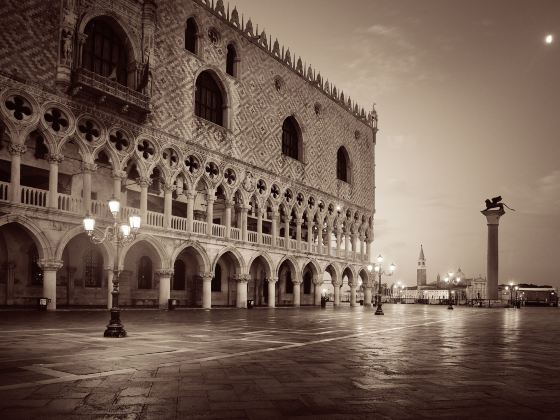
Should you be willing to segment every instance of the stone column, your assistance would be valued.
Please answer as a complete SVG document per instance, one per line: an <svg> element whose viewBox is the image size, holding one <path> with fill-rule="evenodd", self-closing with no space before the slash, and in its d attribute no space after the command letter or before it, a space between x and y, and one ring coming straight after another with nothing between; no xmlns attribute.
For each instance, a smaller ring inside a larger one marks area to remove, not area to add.
<svg viewBox="0 0 560 420"><path fill-rule="evenodd" d="M502 209L484 210L481 212L487 219L488 232L487 253L487 298L494 300L498 299L499 265L499 220L506 212Z"/></svg>
<svg viewBox="0 0 560 420"><path fill-rule="evenodd" d="M357 305L356 298L356 293L357 285L355 280L352 280L352 282L349 282L350 290L350 306L353 307Z"/></svg>
<svg viewBox="0 0 560 420"><path fill-rule="evenodd" d="M291 213L290 213L286 211L285 214L285 230L284 235L285 243L285 247L288 251L290 248L290 225Z"/></svg>
<svg viewBox="0 0 560 420"><path fill-rule="evenodd" d="M216 199L215 197L215 193L213 190L208 192L207 199L207 234L211 236L212 235L213 217L213 206Z"/></svg>
<svg viewBox="0 0 560 420"><path fill-rule="evenodd" d="M258 244L262 244L262 227L263 215L263 211L261 208L257 208L257 242Z"/></svg>
<svg viewBox="0 0 560 420"><path fill-rule="evenodd" d="M168 299L170 299L171 287L171 277L174 272L172 269L163 269L155 271L159 278L159 309L167 309L168 305Z"/></svg>
<svg viewBox="0 0 560 420"><path fill-rule="evenodd" d="M58 270L63 266L63 262L56 260L40 260L38 263L43 270L43 297L49 299L47 306L47 310L56 310L56 274Z"/></svg>
<svg viewBox="0 0 560 420"><path fill-rule="evenodd" d="M332 225L329 223L328 222L326 232L327 240L326 238L327 254L328 256L332 256L331 240L332 232Z"/></svg>
<svg viewBox="0 0 560 420"><path fill-rule="evenodd" d="M301 283L303 283L299 280L293 280L293 306L298 308L301 304Z"/></svg>
<svg viewBox="0 0 560 420"><path fill-rule="evenodd" d="M364 286L364 305L367 306L372 306L372 303L373 289L375 286L375 273L368 273L368 277L367 280L363 286Z"/></svg>
<svg viewBox="0 0 560 420"><path fill-rule="evenodd" d="M91 179L92 175L92 172L95 172L97 168L97 165L93 163L89 163L83 162L82 165L83 187L82 191L83 193L83 197L84 213L87 214L91 213L91 201L92 183Z"/></svg>
<svg viewBox="0 0 560 420"><path fill-rule="evenodd" d="M316 306L320 306L321 302L322 292L323 279L322 279L317 276L313 278L314 288L314 305Z"/></svg>
<svg viewBox="0 0 560 420"><path fill-rule="evenodd" d="M168 229L172 228L171 227L172 209L172 194L175 189L175 185L165 185L164 188L164 227Z"/></svg>
<svg viewBox="0 0 560 420"><path fill-rule="evenodd" d="M318 230L317 239L317 253L322 255L323 251L323 219L318 220L318 227L317 225Z"/></svg>
<svg viewBox="0 0 560 420"><path fill-rule="evenodd" d="M186 193L187 201L187 232L191 233L193 231L194 211L194 207L196 192L192 192L190 191ZM209 230L211 226L207 226L207 234L211 234Z"/></svg>
<svg viewBox="0 0 560 420"><path fill-rule="evenodd" d="M357 252L357 242L358 234L356 233L352 233L351 237L352 243L352 259L355 260L356 258Z"/></svg>
<svg viewBox="0 0 560 420"><path fill-rule="evenodd" d="M278 211L274 209L272 209L271 232L272 240L272 244L273 248L278 246L277 242L278 230Z"/></svg>
<svg viewBox="0 0 560 420"><path fill-rule="evenodd" d="M213 276L213 274L211 273L204 273L202 276L203 283L202 298L202 307L205 309L210 309L211 307L211 284Z"/></svg>
<svg viewBox="0 0 560 420"><path fill-rule="evenodd" d="M226 200L225 203L225 225L226 227L225 238L230 238L231 236L231 210L234 204L232 200Z"/></svg>
<svg viewBox="0 0 560 420"><path fill-rule="evenodd" d="M299 217L296 220L296 246L298 251L301 250L301 239L302 227L303 219Z"/></svg>
<svg viewBox="0 0 560 420"><path fill-rule="evenodd" d="M113 284L114 272L112 267L106 267L107 279L108 298L107 301L107 309L111 309L112 307L112 296Z"/></svg>
<svg viewBox="0 0 560 420"><path fill-rule="evenodd" d="M348 259L350 254L350 235L348 227L345 232L345 258Z"/></svg>
<svg viewBox="0 0 560 420"><path fill-rule="evenodd" d="M141 187L140 204L140 215L142 222L145 227L147 224L147 213L148 191L148 187L151 183L149 178L145 177L139 177L137 180L138 185Z"/></svg>
<svg viewBox="0 0 560 420"><path fill-rule="evenodd" d="M371 257L371 246L372 240L368 238L366 240L366 257L365 261L370 261Z"/></svg>
<svg viewBox="0 0 560 420"><path fill-rule="evenodd" d="M313 237L313 218L312 216L308 214L307 221L308 228L307 235L308 249L310 253L312 251Z"/></svg>
<svg viewBox="0 0 560 420"><path fill-rule="evenodd" d="M341 246L342 232L343 232L341 227L337 226L336 233L336 256L340 256L341 254Z"/></svg>
<svg viewBox="0 0 560 420"><path fill-rule="evenodd" d="M275 290L277 280L279 279L275 278L269 278L265 280L268 282L268 307L270 308L274 308L275 306L276 297L275 293L276 289Z"/></svg>
<svg viewBox="0 0 560 420"><path fill-rule="evenodd" d="M237 308L247 308L247 288L249 277L248 275L239 275L236 279L237 283L236 294L237 292L236 305Z"/></svg>
<svg viewBox="0 0 560 420"><path fill-rule="evenodd" d="M248 211L250 208L249 206L241 205L240 211L241 213L241 239L243 242L247 242L248 240L247 225Z"/></svg>
<svg viewBox="0 0 560 420"><path fill-rule="evenodd" d="M62 154L51 154L48 156L49 168L49 194L48 207L52 209L58 209L58 173L59 165L62 161L64 157Z"/></svg>
<svg viewBox="0 0 560 420"><path fill-rule="evenodd" d="M14 203L21 203L20 185L21 175L20 169L21 165L21 156L26 153L27 148L25 145L17 144L9 144L8 150L11 156L11 164L10 187L10 201Z"/></svg>
<svg viewBox="0 0 560 420"><path fill-rule="evenodd" d="M333 284L334 292L334 306L339 306L340 304L340 290L341 284L342 284L340 280L336 280L331 284Z"/></svg>

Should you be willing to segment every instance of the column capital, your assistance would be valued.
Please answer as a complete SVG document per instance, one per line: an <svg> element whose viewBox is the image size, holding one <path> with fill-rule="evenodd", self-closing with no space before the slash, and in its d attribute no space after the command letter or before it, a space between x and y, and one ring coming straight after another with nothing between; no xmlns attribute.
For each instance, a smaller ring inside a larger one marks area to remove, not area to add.
<svg viewBox="0 0 560 420"><path fill-rule="evenodd" d="M336 279L337 280L332 280L332 284L333 286L340 287L342 284L342 280Z"/></svg>
<svg viewBox="0 0 560 420"><path fill-rule="evenodd" d="M177 189L176 185L172 185L166 184L163 187L164 193L171 193Z"/></svg>
<svg viewBox="0 0 560 420"><path fill-rule="evenodd" d="M174 270L172 269L160 269L155 271L156 275L160 276L161 277L170 277L174 274Z"/></svg>
<svg viewBox="0 0 560 420"><path fill-rule="evenodd" d="M87 173L95 172L97 169L97 165L94 163L86 162L82 162L82 172Z"/></svg>
<svg viewBox="0 0 560 420"><path fill-rule="evenodd" d="M317 286L320 285L322 285L324 282L324 280L318 276L313 278L313 284Z"/></svg>
<svg viewBox="0 0 560 420"><path fill-rule="evenodd" d="M113 170L112 172L112 176L114 179L118 179L116 178L123 180L127 178L127 174L125 171L119 170Z"/></svg>
<svg viewBox="0 0 560 420"><path fill-rule="evenodd" d="M208 193L206 198L207 202L212 202L216 201L216 198L214 194L212 194Z"/></svg>
<svg viewBox="0 0 560 420"><path fill-rule="evenodd" d="M146 188L152 184L151 180L149 177L145 177L141 176L136 179L136 183L142 188Z"/></svg>
<svg viewBox="0 0 560 420"><path fill-rule="evenodd" d="M502 209L498 209L494 210L484 210L480 212L486 217L488 226L489 225L499 225L499 221L500 217L504 215L505 211Z"/></svg>
<svg viewBox="0 0 560 420"><path fill-rule="evenodd" d="M45 271L56 271L63 267L63 261L59 260L49 260L43 259L38 261L38 265Z"/></svg>
<svg viewBox="0 0 560 420"><path fill-rule="evenodd" d="M212 280L214 276L212 272L207 272L205 273L201 273L201 278L202 276L203 281L210 281Z"/></svg>
<svg viewBox="0 0 560 420"><path fill-rule="evenodd" d="M236 203L232 200L226 199L225 202L225 208L232 208L234 205Z"/></svg>
<svg viewBox="0 0 560 420"><path fill-rule="evenodd" d="M12 143L8 146L8 150L10 154L10 155L14 156L14 155L18 156L22 156L27 151L27 147L25 145Z"/></svg>
<svg viewBox="0 0 560 420"><path fill-rule="evenodd" d="M191 191L187 191L186 194L184 194L187 198L187 200L194 200L196 197L196 192Z"/></svg>
<svg viewBox="0 0 560 420"><path fill-rule="evenodd" d="M293 279L292 281L293 285L300 285L304 282L300 279Z"/></svg>
<svg viewBox="0 0 560 420"><path fill-rule="evenodd" d="M298 225L302 225L304 221L305 220L301 217L297 217L296 220L296 224Z"/></svg>
<svg viewBox="0 0 560 420"><path fill-rule="evenodd" d="M278 280L278 278L272 277L265 279L267 283L276 283Z"/></svg>
<svg viewBox="0 0 560 420"><path fill-rule="evenodd" d="M234 280L238 283L247 283L250 279L250 275L246 274L239 274L233 276Z"/></svg>
<svg viewBox="0 0 560 420"><path fill-rule="evenodd" d="M48 162L51 164L60 164L64 159L64 155L60 153L55 153L53 154L49 154L47 158Z"/></svg>

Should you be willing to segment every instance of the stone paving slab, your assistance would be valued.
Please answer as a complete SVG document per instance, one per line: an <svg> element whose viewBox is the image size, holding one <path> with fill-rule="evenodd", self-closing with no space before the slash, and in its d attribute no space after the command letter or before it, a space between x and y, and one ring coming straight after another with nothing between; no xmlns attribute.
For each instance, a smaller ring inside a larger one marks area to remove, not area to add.
<svg viewBox="0 0 560 420"><path fill-rule="evenodd" d="M401 305L385 305L385 317L374 316L372 308L292 308L236 310L123 311L122 318L130 337L110 340L101 336L109 317L106 311L0 312L0 415L0 419L207 419L238 418L242 419L309 418L341 419L364 418L514 418L547 419L560 418L558 407L560 395L560 313L557 308L490 309L457 307L453 312L443 306Z"/></svg>

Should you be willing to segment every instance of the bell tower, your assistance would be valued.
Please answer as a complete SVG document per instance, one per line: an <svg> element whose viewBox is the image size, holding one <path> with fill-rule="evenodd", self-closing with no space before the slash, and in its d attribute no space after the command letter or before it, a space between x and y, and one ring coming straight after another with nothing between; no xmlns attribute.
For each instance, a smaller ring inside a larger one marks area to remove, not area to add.
<svg viewBox="0 0 560 420"><path fill-rule="evenodd" d="M419 254L417 270L417 285L418 287L427 285L426 284L426 265L425 258L422 245L421 244L420 254Z"/></svg>

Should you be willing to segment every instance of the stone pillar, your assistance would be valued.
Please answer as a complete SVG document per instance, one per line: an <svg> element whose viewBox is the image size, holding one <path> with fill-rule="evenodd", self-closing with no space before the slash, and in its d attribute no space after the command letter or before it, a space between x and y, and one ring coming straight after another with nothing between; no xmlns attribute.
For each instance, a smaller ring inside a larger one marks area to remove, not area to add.
<svg viewBox="0 0 560 420"><path fill-rule="evenodd" d="M107 284L108 294L107 305L107 309L111 309L112 307L112 296L113 284L114 272L112 267L108 267L104 270L106 270L107 276Z"/></svg>
<svg viewBox="0 0 560 420"><path fill-rule="evenodd" d="M331 238L332 234L332 226L329 222L327 225L326 235L327 237L326 242L328 243L326 244L327 248L327 254L328 256L332 256Z"/></svg>
<svg viewBox="0 0 560 420"><path fill-rule="evenodd" d="M289 250L290 248L290 225L291 213L290 213L286 211L285 216L285 230L284 234L285 244L284 244L286 249Z"/></svg>
<svg viewBox="0 0 560 420"><path fill-rule="evenodd" d="M343 233L342 228L337 226L336 233L336 256L340 256L341 254L341 247L342 231Z"/></svg>
<svg viewBox="0 0 560 420"><path fill-rule="evenodd" d="M14 203L21 203L20 185L21 175L20 169L21 165L21 156L26 153L27 148L25 145L15 144L9 144L8 150L11 156L11 164L10 187L10 201Z"/></svg>
<svg viewBox="0 0 560 420"><path fill-rule="evenodd" d="M55 260L40 260L38 263L43 270L43 297L49 299L47 306L47 310L56 310L56 274L58 270L63 266L63 262Z"/></svg>
<svg viewBox="0 0 560 420"><path fill-rule="evenodd" d="M247 225L248 211L250 208L249 206L241 205L240 211L241 213L241 239L243 242L247 242L248 240Z"/></svg>
<svg viewBox="0 0 560 420"><path fill-rule="evenodd" d="M317 253L322 255L323 251L323 219L318 220L317 241Z"/></svg>
<svg viewBox="0 0 560 420"><path fill-rule="evenodd" d="M121 189L122 181L126 179L127 175L125 171L121 171L115 170L112 172L113 186L113 195L116 199L120 201L121 199ZM126 203L120 203L123 205Z"/></svg>
<svg viewBox="0 0 560 420"><path fill-rule="evenodd" d="M191 233L193 230L194 213L194 209L195 197L196 193L194 192L189 191L186 195L187 199L187 232ZM207 228L207 234L211 234L210 230L209 232L210 227L209 225Z"/></svg>
<svg viewBox="0 0 560 420"><path fill-rule="evenodd" d="M352 243L352 259L356 260L354 259L356 259L357 252L356 254L357 248L357 242L358 234L356 233L352 233L351 237Z"/></svg>
<svg viewBox="0 0 560 420"><path fill-rule="evenodd" d="M303 283L299 280L293 280L293 306L298 308L301 304L301 283Z"/></svg>
<svg viewBox="0 0 560 420"><path fill-rule="evenodd" d="M372 243L371 239L367 238L366 241L366 249L365 253L366 253L365 261L370 261L371 257L371 243Z"/></svg>
<svg viewBox="0 0 560 420"><path fill-rule="evenodd" d="M356 290L357 288L356 281L353 280L352 282L349 282L350 290L350 306L353 307L357 305L356 298Z"/></svg>
<svg viewBox="0 0 560 420"><path fill-rule="evenodd" d="M172 207L172 194L175 189L175 185L165 185L164 188L164 228L171 229Z"/></svg>
<svg viewBox="0 0 560 420"><path fill-rule="evenodd" d="M84 213L87 214L91 213L91 203L92 183L91 179L92 175L92 172L95 172L97 168L97 165L93 163L88 163L84 162L82 163L83 185L83 190L82 188L83 195L83 199Z"/></svg>
<svg viewBox="0 0 560 420"><path fill-rule="evenodd" d="M49 192L48 207L52 209L58 209L58 173L59 165L62 161L64 157L62 154L51 154L48 156L49 168Z"/></svg>
<svg viewBox="0 0 560 420"><path fill-rule="evenodd" d="M159 277L159 309L167 309L168 305L168 299L170 299L171 287L171 277L174 272L172 269L162 269L155 272Z"/></svg>
<svg viewBox="0 0 560 420"><path fill-rule="evenodd" d="M239 275L236 279L237 283L237 287L236 291L237 295L236 302L236 308L247 308L247 288L249 277L248 275Z"/></svg>
<svg viewBox="0 0 560 420"><path fill-rule="evenodd" d="M348 259L350 254L350 235L348 227L345 232L345 258Z"/></svg>
<svg viewBox="0 0 560 420"><path fill-rule="evenodd" d="M322 279L318 277L314 277L313 280L314 286L314 305L316 306L320 306L321 302L322 292L323 279Z"/></svg>
<svg viewBox="0 0 560 420"><path fill-rule="evenodd" d="M257 208L257 242L258 244L262 244L262 227L263 215L263 211L261 208Z"/></svg>
<svg viewBox="0 0 560 420"><path fill-rule="evenodd" d="M277 245L278 227L278 211L274 209L272 211L271 231L272 241L272 246L276 247Z"/></svg>
<svg viewBox="0 0 560 420"><path fill-rule="evenodd" d="M226 227L225 238L230 238L231 236L231 210L234 204L232 200L226 200L225 203L225 225Z"/></svg>
<svg viewBox="0 0 560 420"><path fill-rule="evenodd" d="M215 194L213 190L208 192L207 199L207 234L211 236L212 235L213 217L213 206L216 199L215 198Z"/></svg>
<svg viewBox="0 0 560 420"><path fill-rule="evenodd" d="M333 281L334 295L334 306L339 306L340 304L340 293L341 281L337 280L335 281Z"/></svg>
<svg viewBox="0 0 560 420"><path fill-rule="evenodd" d="M303 219L298 217L296 220L296 246L298 251L301 250L301 239L302 227Z"/></svg>
<svg viewBox="0 0 560 420"><path fill-rule="evenodd" d="M372 302L373 290L375 286L375 273L368 273L368 277L367 280L363 286L364 286L364 305L367 306L372 306Z"/></svg>
<svg viewBox="0 0 560 420"><path fill-rule="evenodd" d="M269 278L265 280L268 282L268 307L270 308L274 308L275 306L276 297L275 293L276 289L275 290L277 280L279 279L275 278Z"/></svg>
<svg viewBox="0 0 560 420"><path fill-rule="evenodd" d="M314 224L312 216L308 214L307 222L308 228L307 235L308 249L310 253L312 251L313 237L313 224Z"/></svg>
<svg viewBox="0 0 560 420"><path fill-rule="evenodd" d="M211 307L211 284L213 276L213 274L211 273L204 273L202 276L203 283L202 298L202 307L205 309L210 309Z"/></svg>
<svg viewBox="0 0 560 420"><path fill-rule="evenodd" d="M147 224L147 217L148 187L150 184L150 179L146 177L141 177L137 179L137 184L141 187L140 204L140 215L142 222L145 227Z"/></svg>
<svg viewBox="0 0 560 420"><path fill-rule="evenodd" d="M488 232L487 259L487 298L494 300L498 299L499 267L499 220L506 212L502 209L485 210L481 212L487 219Z"/></svg>

